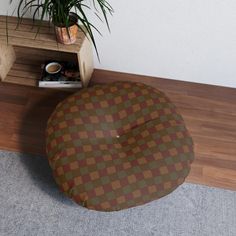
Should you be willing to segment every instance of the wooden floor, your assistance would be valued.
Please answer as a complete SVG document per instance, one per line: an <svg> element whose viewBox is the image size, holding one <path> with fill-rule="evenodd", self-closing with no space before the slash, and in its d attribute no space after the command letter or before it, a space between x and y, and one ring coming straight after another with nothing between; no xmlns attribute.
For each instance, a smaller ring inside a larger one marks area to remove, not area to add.
<svg viewBox="0 0 236 236"><path fill-rule="evenodd" d="M165 92L176 105L181 113L192 136L195 144L195 158L190 175L187 179L188 182L197 183L229 189L236 190L236 89L205 85L200 84L140 76L99 70L95 70L91 84L102 83L107 83L119 80L139 81L153 86ZM16 151L37 154L45 154L44 147L45 145L44 132L47 120L57 103L70 94L69 92L47 89L43 89L13 85L4 83L0 83L0 149Z"/></svg>

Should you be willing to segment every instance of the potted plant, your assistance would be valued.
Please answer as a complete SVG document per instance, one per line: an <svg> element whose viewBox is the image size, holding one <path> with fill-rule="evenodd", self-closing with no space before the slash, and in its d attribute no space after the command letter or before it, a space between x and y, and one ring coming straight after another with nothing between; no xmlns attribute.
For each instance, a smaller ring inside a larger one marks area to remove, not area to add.
<svg viewBox="0 0 236 236"><path fill-rule="evenodd" d="M94 11L95 15L101 20L104 19L110 31L107 16L107 14L113 14L113 9L109 3L105 0L92 0L91 6L87 0L20 0L17 9L17 13L19 20L19 24L21 18L23 18L28 11L32 12L33 22L35 22L36 18L42 22L43 20L48 19L54 24L55 28L56 37L59 43L68 44L73 44L76 40L78 28L82 30L85 34L87 31L97 53L97 49L93 32L93 28L100 33L96 27L92 24L88 18L87 14L88 10L90 11ZM11 3L14 0L10 0ZM40 28L40 23L38 27Z"/></svg>

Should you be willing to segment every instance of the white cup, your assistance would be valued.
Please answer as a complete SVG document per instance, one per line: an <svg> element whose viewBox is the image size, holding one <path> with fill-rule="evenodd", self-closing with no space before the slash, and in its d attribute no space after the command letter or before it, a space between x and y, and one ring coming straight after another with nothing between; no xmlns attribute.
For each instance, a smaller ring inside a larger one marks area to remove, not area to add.
<svg viewBox="0 0 236 236"><path fill-rule="evenodd" d="M62 67L61 64L60 64L57 62L52 62L48 64L47 64L45 68L46 72L50 74L55 74L60 72Z"/></svg>

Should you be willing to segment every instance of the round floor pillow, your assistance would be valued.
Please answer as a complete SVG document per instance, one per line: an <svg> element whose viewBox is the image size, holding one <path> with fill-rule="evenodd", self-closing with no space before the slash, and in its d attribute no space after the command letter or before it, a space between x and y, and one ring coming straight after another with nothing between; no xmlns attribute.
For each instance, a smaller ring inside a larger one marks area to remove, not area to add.
<svg viewBox="0 0 236 236"><path fill-rule="evenodd" d="M141 83L120 82L110 84L100 85L83 89L70 96L58 105L48 121L46 133L46 143L48 158L55 180L65 194L79 204L90 209L102 211L113 211L132 207L143 204L167 195L183 183L190 170L190 165L194 157L192 140L185 126L183 119L172 102L167 98L165 94L156 89Z"/></svg>

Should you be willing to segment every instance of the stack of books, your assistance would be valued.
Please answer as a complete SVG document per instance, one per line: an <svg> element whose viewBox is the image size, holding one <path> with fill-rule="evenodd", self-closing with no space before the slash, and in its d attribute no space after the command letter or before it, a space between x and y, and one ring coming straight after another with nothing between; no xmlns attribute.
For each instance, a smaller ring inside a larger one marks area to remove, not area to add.
<svg viewBox="0 0 236 236"><path fill-rule="evenodd" d="M74 62L58 62L61 66L61 70L57 73L51 74L53 73L49 73L46 71L46 67L49 63L53 62L49 61L42 65L42 69L43 69L41 78L38 85L39 87L56 88L82 88L82 83L80 79L80 74L78 65Z"/></svg>

